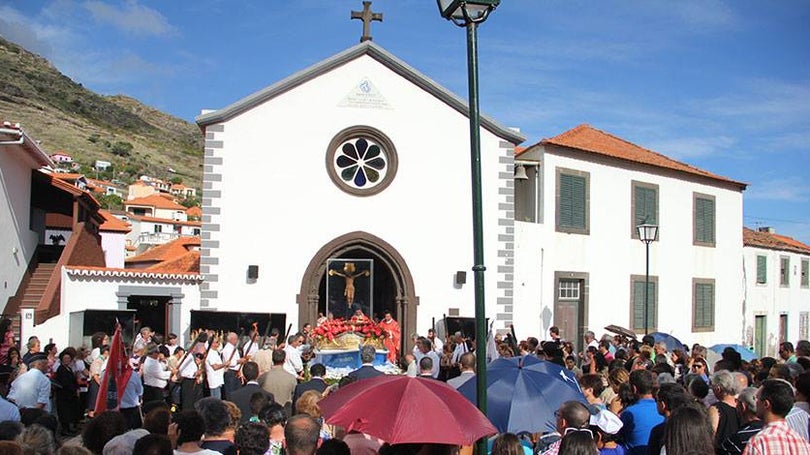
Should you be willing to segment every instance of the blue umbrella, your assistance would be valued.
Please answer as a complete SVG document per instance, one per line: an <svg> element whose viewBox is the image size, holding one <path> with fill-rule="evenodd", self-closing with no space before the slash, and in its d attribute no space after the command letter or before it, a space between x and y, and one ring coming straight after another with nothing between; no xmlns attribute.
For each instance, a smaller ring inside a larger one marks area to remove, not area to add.
<svg viewBox="0 0 810 455"><path fill-rule="evenodd" d="M684 344L679 340L672 335L660 332L655 332L648 334L653 337L656 343L662 342L666 344L667 350L671 352L675 349L684 349Z"/></svg>
<svg viewBox="0 0 810 455"><path fill-rule="evenodd" d="M570 371L554 363L540 360L532 356L501 358L492 361L487 368L487 416L500 432L518 433L522 431L535 432L554 430L556 425L555 412L564 401L575 400L587 404L574 374ZM460 386L459 391L472 402L476 404L476 381L472 379Z"/></svg>
<svg viewBox="0 0 810 455"><path fill-rule="evenodd" d="M710 347L709 349L714 352L721 354L726 348L730 348L734 350L740 354L742 359L749 362L757 358L756 354L745 346L737 344L717 344Z"/></svg>

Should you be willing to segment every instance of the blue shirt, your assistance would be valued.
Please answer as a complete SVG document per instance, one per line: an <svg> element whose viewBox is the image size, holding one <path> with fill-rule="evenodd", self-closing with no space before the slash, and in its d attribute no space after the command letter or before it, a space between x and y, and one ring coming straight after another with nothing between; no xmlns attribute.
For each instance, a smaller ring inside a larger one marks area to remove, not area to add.
<svg viewBox="0 0 810 455"><path fill-rule="evenodd" d="M7 421L13 421L20 422L20 413L18 408L12 403L0 397L0 422Z"/></svg>
<svg viewBox="0 0 810 455"><path fill-rule="evenodd" d="M124 409L136 407L140 405L140 398L143 394L143 387L140 375L137 372L133 371L125 388L124 393L121 399L121 402L119 407Z"/></svg>
<svg viewBox="0 0 810 455"><path fill-rule="evenodd" d="M624 410L621 415L623 426L620 433L624 441L623 445L627 449L629 454L645 455L647 452L647 447L650 433L653 427L663 422L664 418L658 413L655 400L651 398L644 398Z"/></svg>
<svg viewBox="0 0 810 455"><path fill-rule="evenodd" d="M7 397L14 402L18 408L37 408L44 404L43 409L47 412L51 411L50 399L51 387L51 383L47 376L39 369L34 368L19 376L12 382L10 390Z"/></svg>

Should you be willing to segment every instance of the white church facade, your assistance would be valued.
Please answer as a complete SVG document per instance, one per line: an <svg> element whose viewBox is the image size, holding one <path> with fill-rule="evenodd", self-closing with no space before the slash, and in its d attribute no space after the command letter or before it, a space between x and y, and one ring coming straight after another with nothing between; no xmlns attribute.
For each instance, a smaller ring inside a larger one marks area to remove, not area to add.
<svg viewBox="0 0 810 455"><path fill-rule="evenodd" d="M350 306L342 291L346 278L328 273L328 268L346 276L343 266L349 261L361 276L352 279L357 291L354 304L373 317L390 310L402 326L403 334L423 332L446 313L473 317L473 283L461 284L457 272L468 270L472 263L472 238L467 104L369 40L220 110L205 113L196 119L206 135L203 193L201 272L205 277L201 293L202 310L235 311L246 309L286 314L293 327L315 322L319 313L342 316ZM513 149L525 139L518 133L483 118L481 135L486 273L486 296L489 318L511 322L514 229L512 217Z"/></svg>

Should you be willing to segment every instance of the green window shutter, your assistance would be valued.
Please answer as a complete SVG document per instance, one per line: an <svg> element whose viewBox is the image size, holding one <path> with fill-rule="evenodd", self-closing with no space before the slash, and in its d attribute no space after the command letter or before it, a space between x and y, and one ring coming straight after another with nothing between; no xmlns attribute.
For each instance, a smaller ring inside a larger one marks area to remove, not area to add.
<svg viewBox="0 0 810 455"><path fill-rule="evenodd" d="M714 199L696 198L695 203L695 219L696 240L700 242L709 243L715 243L715 208Z"/></svg>
<svg viewBox="0 0 810 455"><path fill-rule="evenodd" d="M693 324L695 328L714 328L714 285L707 283L695 283L695 308L693 318Z"/></svg>
<svg viewBox="0 0 810 455"><path fill-rule="evenodd" d="M656 189L635 186L635 216L636 226L643 223L654 224L658 224L656 213Z"/></svg>
<svg viewBox="0 0 810 455"><path fill-rule="evenodd" d="M801 278L801 285L806 287L810 285L810 260L803 259L801 262L802 273Z"/></svg>
<svg viewBox="0 0 810 455"><path fill-rule="evenodd" d="M762 284L767 283L767 260L766 256L757 255L757 283Z"/></svg>
<svg viewBox="0 0 810 455"><path fill-rule="evenodd" d="M633 282L633 330L640 330L644 328L644 309L645 305L644 294L645 280L638 280ZM650 281L649 286L649 306L647 309L648 318L647 325L650 329L657 327L657 299L655 285L655 281Z"/></svg>
<svg viewBox="0 0 810 455"><path fill-rule="evenodd" d="M559 222L561 227L584 229L586 228L586 179L583 177L565 174L560 174L560 193Z"/></svg>

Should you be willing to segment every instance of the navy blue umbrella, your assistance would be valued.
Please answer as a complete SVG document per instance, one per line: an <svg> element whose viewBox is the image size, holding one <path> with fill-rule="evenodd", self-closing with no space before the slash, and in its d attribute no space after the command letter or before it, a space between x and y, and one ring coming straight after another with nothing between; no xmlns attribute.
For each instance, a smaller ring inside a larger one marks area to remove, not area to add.
<svg viewBox="0 0 810 455"><path fill-rule="evenodd" d="M745 346L737 344L717 344L710 347L709 349L714 352L721 354L726 348L730 348L734 350L740 354L742 359L749 362L757 358L756 354Z"/></svg>
<svg viewBox="0 0 810 455"><path fill-rule="evenodd" d="M649 334L649 335L653 337L656 343L663 342L666 344L667 350L671 352L675 349L679 349L684 350L684 344L679 340L672 335L660 332L654 332Z"/></svg>
<svg viewBox="0 0 810 455"><path fill-rule="evenodd" d="M555 412L564 401L575 400L587 404L574 374L570 371L554 363L540 360L532 356L509 358L499 358L490 363L487 368L487 416L500 432L537 432L554 430L556 425ZM460 386L459 391L476 405L476 379L471 379Z"/></svg>

